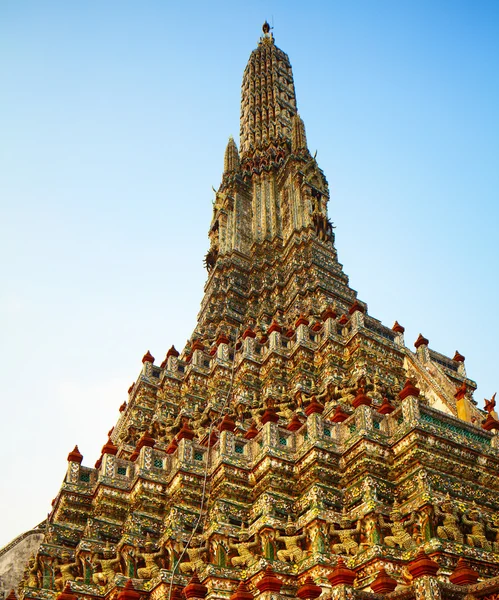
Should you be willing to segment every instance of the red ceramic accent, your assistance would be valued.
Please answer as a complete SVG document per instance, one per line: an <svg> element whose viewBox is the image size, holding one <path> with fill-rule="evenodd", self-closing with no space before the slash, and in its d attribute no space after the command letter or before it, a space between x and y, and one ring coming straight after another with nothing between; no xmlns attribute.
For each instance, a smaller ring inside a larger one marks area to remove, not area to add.
<svg viewBox="0 0 499 600"><path fill-rule="evenodd" d="M485 430L490 431L494 429L499 429L499 421L492 417L491 413L489 413L486 420L482 423L481 427Z"/></svg>
<svg viewBox="0 0 499 600"><path fill-rule="evenodd" d="M335 319L337 315L333 307L332 306L328 306L321 314L321 318L325 321L330 318Z"/></svg>
<svg viewBox="0 0 499 600"><path fill-rule="evenodd" d="M258 435L258 428L257 430L256 425L253 421L244 436L245 439L252 439Z"/></svg>
<svg viewBox="0 0 499 600"><path fill-rule="evenodd" d="M438 564L429 558L424 551L422 547L418 553L416 557L408 564L407 568L410 574L414 578L418 578L427 575L431 576L435 576L440 568Z"/></svg>
<svg viewBox="0 0 499 600"><path fill-rule="evenodd" d="M274 408L270 407L264 411L264 412L260 420L261 420L262 425L264 425L268 422L272 422L276 423L279 421L279 417Z"/></svg>
<svg viewBox="0 0 499 600"><path fill-rule="evenodd" d="M331 419L332 422L336 423L340 423L346 420L349 416L341 407L339 404L335 407L335 411Z"/></svg>
<svg viewBox="0 0 499 600"><path fill-rule="evenodd" d="M192 345L191 350L193 353L195 350L199 350L204 351L205 348L201 341L198 339L194 341Z"/></svg>
<svg viewBox="0 0 499 600"><path fill-rule="evenodd" d="M347 567L342 557L339 557L335 566L331 573L328 574L327 577L333 587L341 584L348 585L352 586L354 582L356 577L356 573L352 570Z"/></svg>
<svg viewBox="0 0 499 600"><path fill-rule="evenodd" d="M229 415L224 415L224 416L221 422L218 427L218 428L221 432L224 431L234 431L235 427L235 423Z"/></svg>
<svg viewBox="0 0 499 600"><path fill-rule="evenodd" d="M405 398L409 396L418 397L420 393L420 392L419 388L415 387L409 379L407 379L405 383L404 388L400 391L398 395L400 399L400 400L404 400Z"/></svg>
<svg viewBox="0 0 499 600"><path fill-rule="evenodd" d="M213 356L216 354L217 350L217 344L213 345L209 351L209 353L212 357Z"/></svg>
<svg viewBox="0 0 499 600"><path fill-rule="evenodd" d="M265 335L264 335L259 339L259 343L263 345L264 344L268 341L268 337Z"/></svg>
<svg viewBox="0 0 499 600"><path fill-rule="evenodd" d="M322 414L324 410L324 405L319 402L315 396L312 396L311 402L304 409L307 416L309 416L312 414Z"/></svg>
<svg viewBox="0 0 499 600"><path fill-rule="evenodd" d="M312 329L315 332L317 332L321 330L322 328L322 324L318 321L313 324Z"/></svg>
<svg viewBox="0 0 499 600"><path fill-rule="evenodd" d="M256 585L260 593L267 592L267 591L279 593L283 583L278 577L276 577L272 568L269 564L265 570L264 576Z"/></svg>
<svg viewBox="0 0 499 600"><path fill-rule="evenodd" d="M300 315L298 319L297 319L295 323L295 327L302 325L308 326L309 325L309 321L304 315Z"/></svg>
<svg viewBox="0 0 499 600"><path fill-rule="evenodd" d="M179 440L186 438L184 439L192 440L195 436L195 435L194 431L192 431L187 423L184 423L181 429L177 435L178 442Z"/></svg>
<svg viewBox="0 0 499 600"><path fill-rule="evenodd" d="M387 593L391 592L395 589L397 585L397 581L389 576L386 572L385 568L382 566L375 580L371 584L371 588L373 592L378 593Z"/></svg>
<svg viewBox="0 0 499 600"><path fill-rule="evenodd" d="M218 440L219 438L218 433L217 431L213 429L209 437L206 435L201 443L203 446L207 447L209 446L210 448L214 446Z"/></svg>
<svg viewBox="0 0 499 600"><path fill-rule="evenodd" d="M147 430L142 434L142 435L136 447L136 448L139 452L142 447L154 447L156 443L155 439L151 436Z"/></svg>
<svg viewBox="0 0 499 600"><path fill-rule="evenodd" d="M364 307L356 300L355 300L354 304L350 307L349 312L350 315L352 315L356 312L358 311L364 313L365 311Z"/></svg>
<svg viewBox="0 0 499 600"><path fill-rule="evenodd" d="M223 343L224 344L229 344L229 339L224 333L220 333L216 341L216 344L217 346Z"/></svg>
<svg viewBox="0 0 499 600"><path fill-rule="evenodd" d="M127 402L125 402L127 401L123 402L121 406L119 407L119 411L120 413L125 411L125 410L127 406Z"/></svg>
<svg viewBox="0 0 499 600"><path fill-rule="evenodd" d="M67 582L65 587L63 591L56 597L56 600L77 600L77 596L71 592L71 587L69 582Z"/></svg>
<svg viewBox="0 0 499 600"><path fill-rule="evenodd" d="M128 389L127 392L129 395L134 389L135 385L134 381Z"/></svg>
<svg viewBox="0 0 499 600"><path fill-rule="evenodd" d="M267 332L268 334L269 335L275 331L279 333L283 332L282 331L282 329L280 325L274 320L273 320Z"/></svg>
<svg viewBox="0 0 499 600"><path fill-rule="evenodd" d="M479 575L476 571L469 567L468 563L461 557L458 561L455 569L449 577L450 582L456 585L472 585L476 583Z"/></svg>
<svg viewBox="0 0 499 600"><path fill-rule="evenodd" d="M389 401L385 396L381 405L377 410L378 413L385 415L385 414L389 414L395 410L395 408Z"/></svg>
<svg viewBox="0 0 499 600"><path fill-rule="evenodd" d="M168 351L166 355L166 358L169 358L170 356L177 357L179 356L179 352L176 349L174 345L172 345L170 349Z"/></svg>
<svg viewBox="0 0 499 600"><path fill-rule="evenodd" d="M182 592L181 589L174 587L171 594L170 599L171 600L183 600Z"/></svg>
<svg viewBox="0 0 499 600"><path fill-rule="evenodd" d="M293 414L293 416L286 428L289 431L295 431L299 430L302 426L303 425L299 418L296 414Z"/></svg>
<svg viewBox="0 0 499 600"><path fill-rule="evenodd" d="M101 467L102 463L102 454L97 460L95 463L94 468L99 469Z"/></svg>
<svg viewBox="0 0 499 600"><path fill-rule="evenodd" d="M320 596L322 592L322 588L314 583L313 579L309 575L305 580L303 585L297 590L296 594L300 600L314 600Z"/></svg>
<svg viewBox="0 0 499 600"><path fill-rule="evenodd" d="M230 600L253 600L253 595L248 589L246 585L243 581L240 581L239 585L233 594L230 596Z"/></svg>
<svg viewBox="0 0 499 600"><path fill-rule="evenodd" d="M118 451L117 445L116 447L110 438L109 438L105 445L102 448L101 452L104 456L104 454L116 455Z"/></svg>
<svg viewBox="0 0 499 600"><path fill-rule="evenodd" d="M465 361L465 357L456 350L455 354L453 358L454 361L459 362L463 362Z"/></svg>
<svg viewBox="0 0 499 600"><path fill-rule="evenodd" d="M466 396L467 392L467 387L465 382L463 382L459 388L458 387L454 396L457 400L463 399Z"/></svg>
<svg viewBox="0 0 499 600"><path fill-rule="evenodd" d="M396 321L395 320L393 327L392 325L392 330L397 333L403 334L405 332L405 328Z"/></svg>
<svg viewBox="0 0 499 600"><path fill-rule="evenodd" d="M364 393L364 389L363 387L359 387L356 396L352 402L353 407L356 408L363 405L366 406L371 406L373 400Z"/></svg>
<svg viewBox="0 0 499 600"><path fill-rule="evenodd" d="M256 333L250 328L249 327L243 332L242 337L244 339L248 338L246 337L254 338L256 337Z"/></svg>
<svg viewBox="0 0 499 600"><path fill-rule="evenodd" d="M342 314L339 319L339 321L338 321L340 325L345 325L347 324L349 320L347 316L344 314Z"/></svg>
<svg viewBox="0 0 499 600"><path fill-rule="evenodd" d="M132 462L135 462L139 455L139 453L137 449L135 449L131 455L129 460Z"/></svg>
<svg viewBox="0 0 499 600"><path fill-rule="evenodd" d="M130 578L126 583L122 591L118 595L117 600L139 600L140 596L139 592L135 590Z"/></svg>
<svg viewBox="0 0 499 600"><path fill-rule="evenodd" d="M17 598L14 589L11 589L11 590L7 596L5 600L17 600Z"/></svg>
<svg viewBox="0 0 499 600"><path fill-rule="evenodd" d="M292 338L295 332L294 329L290 328L286 331L286 337L291 338Z"/></svg>
<svg viewBox="0 0 499 600"><path fill-rule="evenodd" d="M183 591L185 596L188 600L191 598L205 598L208 592L208 586L202 585L195 571L189 582Z"/></svg>
<svg viewBox="0 0 499 600"><path fill-rule="evenodd" d="M152 363L154 363L154 358L151 354L149 350L148 350L146 354L143 356L142 361L143 364L147 362Z"/></svg>
<svg viewBox="0 0 499 600"><path fill-rule="evenodd" d="M429 344L429 340L425 338L422 334L419 334L419 335L415 343L414 344L415 347L418 348L421 346L428 346Z"/></svg>
<svg viewBox="0 0 499 600"><path fill-rule="evenodd" d="M178 447L178 443L175 437L171 440L165 451L168 454L172 454L176 451Z"/></svg>
<svg viewBox="0 0 499 600"><path fill-rule="evenodd" d="M83 459L83 455L80 453L77 445L75 445L74 449L69 453L67 458L68 462L78 462L80 465Z"/></svg>

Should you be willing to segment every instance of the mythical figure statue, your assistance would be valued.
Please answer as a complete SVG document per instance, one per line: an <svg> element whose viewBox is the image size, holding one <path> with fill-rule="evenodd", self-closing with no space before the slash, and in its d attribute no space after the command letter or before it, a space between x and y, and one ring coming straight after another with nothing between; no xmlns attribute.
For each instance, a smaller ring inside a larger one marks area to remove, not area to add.
<svg viewBox="0 0 499 600"><path fill-rule="evenodd" d="M38 561L38 557L35 557L35 555L32 555L29 560L25 574L25 579L28 587L36 588L40 586L40 582L39 577L40 566Z"/></svg>
<svg viewBox="0 0 499 600"><path fill-rule="evenodd" d="M282 536L278 532L275 539L284 543L286 548L277 551L277 559L286 562L288 561L298 563L306 556L306 552L299 547L298 541L306 539L307 535L305 532L300 535L296 535L296 526L292 523L290 518L289 518L285 528L286 535Z"/></svg>
<svg viewBox="0 0 499 600"><path fill-rule="evenodd" d="M154 544L150 539L146 539L144 546L144 552L138 553L136 557L144 559L145 566L138 569L137 574L140 579L150 579L159 574L160 568L157 563L156 560L164 555L164 549L162 546L158 552L154 552Z"/></svg>
<svg viewBox="0 0 499 600"><path fill-rule="evenodd" d="M393 535L385 536L384 543L388 546L393 548L398 547L401 549L408 549L415 546L415 542L411 536L406 530L406 527L409 527L415 523L415 515L413 514L408 520L404 521L401 513L396 503L395 503L390 515L392 521L391 525L386 523L382 515L380 515L380 523L382 527L389 527Z"/></svg>
<svg viewBox="0 0 499 600"><path fill-rule="evenodd" d="M79 563L78 556L76 562L70 562L70 552L64 551L61 556L62 562L57 561L55 565L60 572L60 576L55 578L55 583L56 589L62 591L68 581L74 581L76 578L74 574L73 569L79 567Z"/></svg>
<svg viewBox="0 0 499 600"><path fill-rule="evenodd" d="M463 514L462 521L465 525L469 526L471 530L471 534L466 534L466 543L471 546L482 548L488 551L492 551L492 544L486 537L485 526L481 519L480 512L475 508L474 508L468 512Z"/></svg>
<svg viewBox="0 0 499 600"><path fill-rule="evenodd" d="M249 534L242 528L238 535L239 542L234 544L229 542L229 548L238 552L239 556L233 557L231 560L232 565L236 567L248 567L255 563L259 558L251 551L251 548L257 548L261 546L261 542L258 538L251 542L249 540Z"/></svg>
<svg viewBox="0 0 499 600"><path fill-rule="evenodd" d="M101 567L101 572L95 572L92 576L92 580L94 584L104 586L113 581L116 573L121 571L120 568L120 561L119 550L114 554L107 545L102 554L102 558L100 560L97 553L92 557L92 562L96 565Z"/></svg>
<svg viewBox="0 0 499 600"><path fill-rule="evenodd" d="M333 553L338 554L350 554L354 555L358 552L359 544L354 537L359 535L361 527L361 521L359 520L354 528L349 528L351 522L347 517L342 517L340 521L340 529L335 529L334 524L331 525L329 532L330 534L339 538L339 542L333 544L332 549Z"/></svg>
<svg viewBox="0 0 499 600"><path fill-rule="evenodd" d="M180 571L183 573L187 573L196 571L198 572L205 567L205 561L202 556L207 554L208 546L207 540L204 544L202 536L196 536L192 541L197 545L187 548L186 552L190 560L180 564Z"/></svg>
<svg viewBox="0 0 499 600"><path fill-rule="evenodd" d="M497 527L498 523L496 518L495 520L493 516L493 524L489 523L486 524L486 526L487 530L495 534L495 539L492 543L493 551L497 553L499 553L499 527Z"/></svg>
<svg viewBox="0 0 499 600"><path fill-rule="evenodd" d="M441 506L437 504L435 506L435 514L437 518L442 518L442 524L437 527L437 534L439 538L455 541L459 543L463 543L464 539L463 533L461 531L459 525L459 516L450 499L448 494L445 499L441 504Z"/></svg>

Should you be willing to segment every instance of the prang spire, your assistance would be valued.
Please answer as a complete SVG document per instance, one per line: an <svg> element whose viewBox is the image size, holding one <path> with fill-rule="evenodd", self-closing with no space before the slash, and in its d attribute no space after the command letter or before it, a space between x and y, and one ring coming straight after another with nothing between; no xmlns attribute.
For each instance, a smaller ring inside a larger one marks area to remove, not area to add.
<svg viewBox="0 0 499 600"><path fill-rule="evenodd" d="M297 110L294 84L292 70L288 56L274 44L274 39L267 22L263 27L263 34L256 49L252 52L244 73L242 86L240 144L242 157L253 147L267 147L271 144L282 144L291 139L291 121Z"/></svg>
<svg viewBox="0 0 499 600"><path fill-rule="evenodd" d="M298 113L293 117L292 124L292 154L298 154L307 151L307 143L304 123Z"/></svg>
<svg viewBox="0 0 499 600"><path fill-rule="evenodd" d="M238 150L235 142L232 136L230 136L226 149L224 159L224 175L233 173L239 170L240 166L240 162Z"/></svg>

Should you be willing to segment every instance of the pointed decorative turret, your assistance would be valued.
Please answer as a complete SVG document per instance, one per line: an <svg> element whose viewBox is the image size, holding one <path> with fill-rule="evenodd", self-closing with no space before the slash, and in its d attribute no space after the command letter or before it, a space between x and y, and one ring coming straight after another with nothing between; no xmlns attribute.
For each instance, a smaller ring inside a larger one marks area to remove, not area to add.
<svg viewBox="0 0 499 600"><path fill-rule="evenodd" d="M225 153L224 162L224 175L232 174L240 170L240 164L239 153L235 142L232 136L230 136L226 149Z"/></svg>
<svg viewBox="0 0 499 600"><path fill-rule="evenodd" d="M296 155L307 151L308 150L304 123L299 114L298 113L292 117L292 153Z"/></svg>

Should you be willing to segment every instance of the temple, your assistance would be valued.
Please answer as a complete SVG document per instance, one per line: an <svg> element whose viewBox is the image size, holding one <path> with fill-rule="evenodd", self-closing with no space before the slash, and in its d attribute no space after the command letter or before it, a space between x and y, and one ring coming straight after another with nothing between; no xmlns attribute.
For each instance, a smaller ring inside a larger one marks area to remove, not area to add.
<svg viewBox="0 0 499 600"><path fill-rule="evenodd" d="M17 590L11 592L8 600L146 600L178 599L239 600L339 599L490 600L499 598L499 424L493 397L482 411L472 397L477 385L466 376L464 355L446 356L432 349L423 334L407 347L402 324L383 325L351 287L336 252L333 226L328 213L329 191L326 177L309 151L304 124L298 112L292 69L288 56L277 47L267 22L256 49L252 52L243 75L239 147L230 137L225 154L222 181L214 200L205 262L208 276L196 327L187 345L179 352L172 345L161 362L147 352L95 466L85 466L78 446L69 453L67 471L46 523L37 531L42 541L27 563Z"/></svg>

